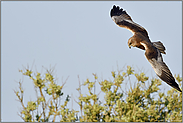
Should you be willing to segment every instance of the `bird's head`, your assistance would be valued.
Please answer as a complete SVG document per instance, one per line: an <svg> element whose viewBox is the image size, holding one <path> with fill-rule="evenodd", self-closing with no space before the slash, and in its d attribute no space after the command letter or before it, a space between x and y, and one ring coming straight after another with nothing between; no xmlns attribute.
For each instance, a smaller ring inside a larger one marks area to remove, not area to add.
<svg viewBox="0 0 183 123"><path fill-rule="evenodd" d="M136 46L136 42L133 38L132 36L128 41L128 45L131 50L131 46L135 47Z"/></svg>

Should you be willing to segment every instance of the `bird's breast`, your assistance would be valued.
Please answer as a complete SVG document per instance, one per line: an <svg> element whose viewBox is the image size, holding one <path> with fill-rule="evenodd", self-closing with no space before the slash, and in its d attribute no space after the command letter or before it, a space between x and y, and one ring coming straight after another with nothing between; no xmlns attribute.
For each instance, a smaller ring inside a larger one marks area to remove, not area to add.
<svg viewBox="0 0 183 123"><path fill-rule="evenodd" d="M152 48L147 48L149 49L146 49L145 55L148 60L150 59L154 59L153 58L157 60L158 60L158 54L157 50L155 50L154 48L150 49Z"/></svg>

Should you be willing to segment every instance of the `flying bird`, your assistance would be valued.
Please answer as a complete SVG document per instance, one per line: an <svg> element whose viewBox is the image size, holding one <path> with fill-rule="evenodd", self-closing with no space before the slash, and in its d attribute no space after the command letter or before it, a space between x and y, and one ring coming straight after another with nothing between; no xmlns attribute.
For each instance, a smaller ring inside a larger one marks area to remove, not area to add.
<svg viewBox="0 0 183 123"><path fill-rule="evenodd" d="M143 27L133 21L129 15L123 9L118 6L117 7L114 5L110 12L110 15L113 21L120 27L126 28L126 29L130 30L133 34L133 35L130 39L129 37L128 44L129 48L131 48L131 46L139 48L143 50L145 50L145 56L151 65L158 77L169 85L181 92L182 92L175 80L171 72L166 64L164 62L161 53L166 54L165 52L165 48L161 42L160 41L156 42L151 42L149 38L148 33Z"/></svg>

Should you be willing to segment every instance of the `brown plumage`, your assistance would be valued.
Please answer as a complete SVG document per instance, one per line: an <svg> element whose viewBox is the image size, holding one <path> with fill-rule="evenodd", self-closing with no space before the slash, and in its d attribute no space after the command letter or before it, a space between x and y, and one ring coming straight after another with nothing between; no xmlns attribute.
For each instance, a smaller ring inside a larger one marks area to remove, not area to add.
<svg viewBox="0 0 183 123"><path fill-rule="evenodd" d="M175 80L171 72L168 67L163 61L163 59L161 53L166 54L165 52L165 48L161 42L160 41L156 42L151 42L148 35L147 31L141 26L133 21L129 15L121 8L121 10L118 5L117 7L114 5L110 12L110 15L113 21L120 27L126 28L126 29L130 30L133 34L133 35L128 41L128 45L130 49L131 47L131 46L139 48L143 50L145 50L145 56L150 63L151 65L158 77L174 88L181 92L182 92Z"/></svg>

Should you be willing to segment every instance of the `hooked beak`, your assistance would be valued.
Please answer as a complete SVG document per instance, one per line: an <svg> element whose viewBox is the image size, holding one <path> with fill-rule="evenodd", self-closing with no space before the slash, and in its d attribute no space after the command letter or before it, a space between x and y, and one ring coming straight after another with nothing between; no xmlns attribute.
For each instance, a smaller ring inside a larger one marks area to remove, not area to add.
<svg viewBox="0 0 183 123"><path fill-rule="evenodd" d="M128 46L131 50L131 44L132 43L128 44Z"/></svg>
<svg viewBox="0 0 183 123"><path fill-rule="evenodd" d="M131 50L131 43L132 45L131 41L129 44L128 42L128 46Z"/></svg>

